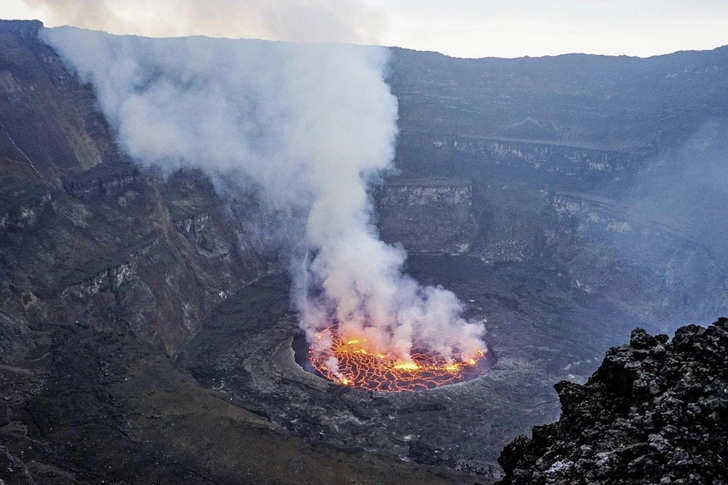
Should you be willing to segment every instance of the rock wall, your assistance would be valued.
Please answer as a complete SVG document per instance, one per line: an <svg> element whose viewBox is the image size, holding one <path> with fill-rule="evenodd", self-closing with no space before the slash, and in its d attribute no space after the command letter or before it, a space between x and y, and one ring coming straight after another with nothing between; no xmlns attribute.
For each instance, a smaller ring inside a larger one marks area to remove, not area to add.
<svg viewBox="0 0 728 485"><path fill-rule="evenodd" d="M399 139L396 164L406 177L421 177L425 174L432 177L467 178L472 184L472 214L477 218L476 233L471 237L468 252L490 262L528 262L544 257L549 234L554 234L562 222L550 199L555 191L588 191L607 186L622 186L630 181L645 159L653 153L649 150L607 150L543 142L471 138L454 135L446 136L417 133L403 133Z"/></svg>
<svg viewBox="0 0 728 485"><path fill-rule="evenodd" d="M51 320L59 325L80 323L103 329L123 329L174 354L184 340L198 331L204 315L228 296L265 272L266 266L243 226L233 217L208 180L198 172L178 172L168 179L140 169L121 152L108 125L95 108L95 99L90 86L81 86L52 50L37 40L38 22L0 21L0 209L0 247L4 248L0 260L0 306L14 324L18 345L28 345L22 337L28 329ZM22 353L13 346L13 355Z"/></svg>
<svg viewBox="0 0 728 485"><path fill-rule="evenodd" d="M724 93L728 84L728 74L724 68L728 59L728 46L709 51L678 53L644 59L621 56L600 56L576 54L539 58L501 59L459 59L432 52L417 52L398 48L392 49L392 66L390 77L393 92L400 101L400 124L405 131L486 138L505 137L594 146L605 149L650 147L673 142L686 134L686 124L693 125L728 114Z"/></svg>
<svg viewBox="0 0 728 485"><path fill-rule="evenodd" d="M571 279L574 290L603 295L617 303L638 322L671 331L682 322L707 320L725 311L726 261L718 255L725 252L720 196L726 189L713 181L723 179L724 169L717 167L725 152L718 125L683 149L638 148L632 149L599 149L592 146L532 140L515 140L404 132L399 138L396 162L404 177L467 178L472 185L472 213L477 221L466 252L489 263L515 262L556 268ZM693 193L700 187L711 187L702 194ZM440 229L433 224L432 233Z"/></svg>
<svg viewBox="0 0 728 485"><path fill-rule="evenodd" d="M618 180L627 178L645 158L655 153L655 149L650 147L635 149L601 149L587 145L501 138L477 138L458 135L444 135L405 132L400 136L397 166L408 173L443 175L456 175L465 170L476 170L474 176L490 173L494 175L510 173L524 175L536 171L542 180L555 181L561 185L572 183L580 185L604 179Z"/></svg>
<svg viewBox="0 0 728 485"><path fill-rule="evenodd" d="M379 190L376 197L379 226L383 240L395 244L402 244L409 253L430 254L460 254L468 251L475 229L476 222L472 205L472 186L468 181L443 178L412 179L402 178L394 178L387 180Z"/></svg>

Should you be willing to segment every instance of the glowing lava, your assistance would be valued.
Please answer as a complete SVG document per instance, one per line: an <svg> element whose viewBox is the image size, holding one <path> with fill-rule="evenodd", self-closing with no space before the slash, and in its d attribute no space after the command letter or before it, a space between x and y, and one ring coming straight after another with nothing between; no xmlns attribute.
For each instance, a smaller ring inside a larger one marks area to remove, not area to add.
<svg viewBox="0 0 728 485"><path fill-rule="evenodd" d="M325 378L340 384L377 392L397 392L426 390L471 379L483 373L486 368L486 350L479 351L476 357L465 360L457 356L449 360L423 348L414 348L408 361L399 360L367 348L367 341L362 339L348 339L340 337L334 328L329 328L318 334L316 344L309 347L309 359L313 367ZM332 345L323 345L320 343L330 341Z"/></svg>

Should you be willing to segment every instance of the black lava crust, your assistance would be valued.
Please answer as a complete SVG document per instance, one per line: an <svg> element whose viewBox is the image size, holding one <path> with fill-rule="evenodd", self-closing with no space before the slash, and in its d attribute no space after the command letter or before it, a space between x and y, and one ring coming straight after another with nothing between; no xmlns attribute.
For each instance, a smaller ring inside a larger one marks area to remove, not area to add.
<svg viewBox="0 0 728 485"><path fill-rule="evenodd" d="M707 328L691 325L680 328L669 344L667 335L652 336L640 329L633 330L630 345L610 348L601 366L584 386L564 381L555 386L561 400L562 416L557 423L534 428L531 440L522 435L504 449L498 461L507 473L501 484L572 484L593 483L616 484L728 484L728 319L722 318Z"/></svg>

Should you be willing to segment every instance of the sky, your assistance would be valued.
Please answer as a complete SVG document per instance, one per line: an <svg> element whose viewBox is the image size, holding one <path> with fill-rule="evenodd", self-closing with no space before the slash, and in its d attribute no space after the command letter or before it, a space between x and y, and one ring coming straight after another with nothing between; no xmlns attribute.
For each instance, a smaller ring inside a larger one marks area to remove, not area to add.
<svg viewBox="0 0 728 485"><path fill-rule="evenodd" d="M325 0L327 4L358 5L376 15L366 17L369 23L375 17L379 24L374 37L366 37L366 42L435 51L458 57L514 57L552 55L574 52L615 55L630 55L644 57L684 50L706 50L728 44L728 0L549 0L513 0L509 1L467 0ZM0 5L0 18L38 18L51 27L57 23L43 11L27 4L38 4L38 0L1 0ZM251 36L262 36L254 31Z"/></svg>

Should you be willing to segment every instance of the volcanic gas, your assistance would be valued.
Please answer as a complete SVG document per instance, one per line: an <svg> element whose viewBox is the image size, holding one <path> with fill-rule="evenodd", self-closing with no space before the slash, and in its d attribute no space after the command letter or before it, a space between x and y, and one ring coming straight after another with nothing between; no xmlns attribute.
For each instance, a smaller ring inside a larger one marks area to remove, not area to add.
<svg viewBox="0 0 728 485"><path fill-rule="evenodd" d="M337 327L333 326L317 334L316 341L310 345L308 353L309 360L314 369L323 377L339 384L376 392L412 392L432 389L442 386L470 380L484 373L489 366L486 349L481 349L473 356L466 357L456 352L453 356L447 359L423 345L415 344L407 358L397 357L377 349L367 339L341 335Z"/></svg>

